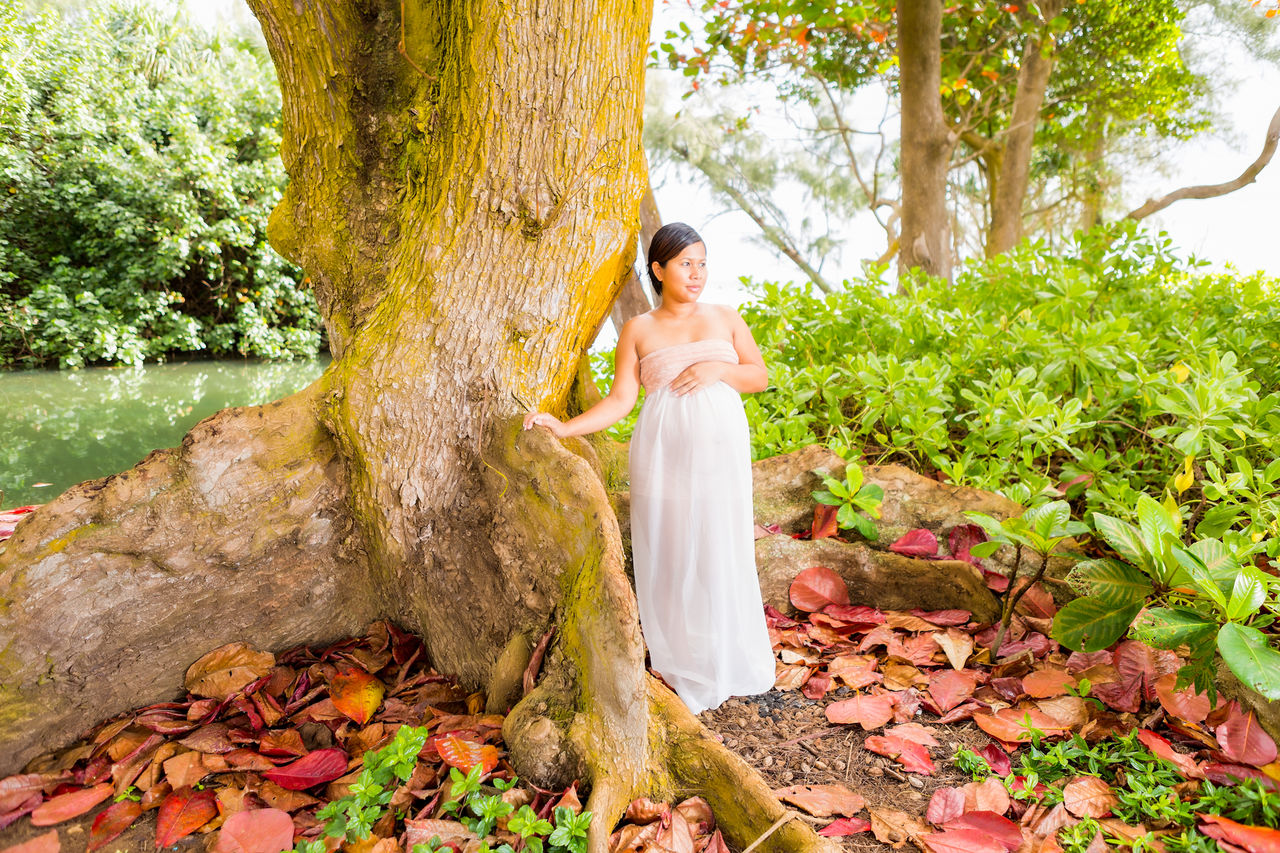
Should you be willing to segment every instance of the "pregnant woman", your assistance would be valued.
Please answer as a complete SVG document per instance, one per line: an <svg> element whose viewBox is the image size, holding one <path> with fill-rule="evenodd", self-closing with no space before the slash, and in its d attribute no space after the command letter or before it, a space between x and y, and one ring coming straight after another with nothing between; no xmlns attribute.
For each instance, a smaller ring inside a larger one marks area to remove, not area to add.
<svg viewBox="0 0 1280 853"><path fill-rule="evenodd" d="M640 618L652 665L694 713L717 706L730 696L759 694L774 683L774 659L765 624L754 559L752 491L748 429L739 394L763 390L768 382L763 360L749 330L732 307L698 303L706 280L706 248L700 236L688 224L670 223L656 233L649 248L649 276L662 304L622 326L616 351L614 384L602 402L566 423L543 411L525 416L524 427L544 426L561 438L605 429L631 412L642 384L647 394L630 444L631 518L633 555Z"/></svg>

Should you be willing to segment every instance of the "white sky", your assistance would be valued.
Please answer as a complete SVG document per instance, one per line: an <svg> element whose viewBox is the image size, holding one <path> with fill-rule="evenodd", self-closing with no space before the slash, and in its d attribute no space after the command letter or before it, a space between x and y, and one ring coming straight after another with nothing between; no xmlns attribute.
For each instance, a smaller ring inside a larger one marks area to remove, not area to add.
<svg viewBox="0 0 1280 853"><path fill-rule="evenodd" d="M1225 101L1228 133L1203 137L1164 151L1159 175L1155 166L1149 174L1130 175L1126 186L1127 208L1137 207L1150 195L1159 195L1188 184L1217 183L1236 178L1260 153L1268 121L1280 103L1280 68L1241 57L1224 56L1224 67L1241 81ZM1229 264L1244 272L1260 269L1280 277L1280 158L1279 154L1253 185L1216 199L1180 201L1145 221L1167 231L1177 246L1222 268ZM697 228L707 241L711 279L707 300L737 304L746 296L736 282L741 275L761 280L797 280L801 274L790 262L749 241L757 229L744 213L723 211L694 180L687 183L668 179L654 189L664 221L683 220ZM841 263L824 265L822 275L835 282L858 272L858 258L878 256L884 245L884 232L870 219L852 229ZM197 18L210 22L248 17L243 0L184 0ZM653 32L659 36L673 25L674 6L657 2ZM683 90L684 80L670 72L650 70L651 76L666 77L673 96Z"/></svg>

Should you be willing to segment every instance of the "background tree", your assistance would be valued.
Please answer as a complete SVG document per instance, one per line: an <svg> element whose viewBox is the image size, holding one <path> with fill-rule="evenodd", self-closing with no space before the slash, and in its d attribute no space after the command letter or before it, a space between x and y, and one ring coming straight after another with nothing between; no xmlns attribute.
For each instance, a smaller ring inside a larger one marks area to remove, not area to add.
<svg viewBox="0 0 1280 853"><path fill-rule="evenodd" d="M1206 74L1193 72L1181 52L1184 8L1170 0L1126 0L1120 3L1022 4L987 2L946 7L938 35L941 106L948 130L956 139L949 162L947 200L956 254L999 254L1014 244L1028 224L1037 234L1068 229L1116 191L1114 174L1104 181L1107 162L1133 137L1180 139L1207 127ZM920 107L905 96L901 51L916 48L905 42L893 5L873 2L838 7L751 1L703 4L700 30L686 25L670 34L661 49L669 65L683 70L701 92L706 83L734 84L762 80L775 85L797 123L801 148L810 153L843 151L837 181L850 175L861 191L856 202L874 213L886 233L887 255L901 247L901 173L934 142L913 133L886 140L883 123L859 126L868 90L883 89L885 103L907 115ZM841 213L820 194L809 194L813 206ZM737 156L735 149L707 155L729 165ZM899 158L884 157L885 145L898 146ZM932 103L934 90L924 87L921 96Z"/></svg>
<svg viewBox="0 0 1280 853"><path fill-rule="evenodd" d="M698 791L708 798L729 843L744 847L784 814L761 777L714 741L671 693L645 674L635 600L625 575L619 531L588 445L520 431L520 413L532 407L564 411L578 363L631 267L644 174L640 142L647 8L618 2L561 4L551 12L533 3L477 1L463 7L394 0L252 0L279 74L283 96L282 156L291 181L268 226L273 245L310 272L335 360L314 386L272 405L225 411L197 426L178 449L158 451L132 471L77 487L31 514L0 553L0 684L0 773L106 715L175 693L186 665L207 649L238 639L265 649L341 636L376 614L389 615L422 634L433 665L485 690L492 710L510 709L503 731L517 773L541 785L579 775L590 781L591 850L605 851L608 831L634 795ZM792 821L770 837L762 849L805 851L821 844L812 831ZM538 686L524 696L521 684L536 638L555 631Z"/></svg>
<svg viewBox="0 0 1280 853"><path fill-rule="evenodd" d="M266 237L267 215L284 188L285 176L278 158L280 93L261 42L233 32L207 32L188 27L181 18L139 3L97 3L78 13L27 15L19 0L0 0L0 122L6 129L0 149L0 339L0 366L135 364L181 352L281 357L316 353L322 344L320 315L298 269L269 248Z"/></svg>

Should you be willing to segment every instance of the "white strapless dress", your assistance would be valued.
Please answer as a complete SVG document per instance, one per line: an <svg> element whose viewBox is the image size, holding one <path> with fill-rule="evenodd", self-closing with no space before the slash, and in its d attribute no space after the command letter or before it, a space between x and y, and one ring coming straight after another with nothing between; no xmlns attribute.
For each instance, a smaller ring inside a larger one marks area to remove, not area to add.
<svg viewBox="0 0 1280 853"><path fill-rule="evenodd" d="M754 554L751 468L748 427L739 393L723 381L687 396L675 396L668 384L688 366L703 361L739 362L730 341L710 339L660 348L640 359L640 378L647 393L630 443L631 516L633 557L640 618L652 665L694 713L717 706L730 696L760 694L772 688L775 678L774 658L764 618Z"/></svg>

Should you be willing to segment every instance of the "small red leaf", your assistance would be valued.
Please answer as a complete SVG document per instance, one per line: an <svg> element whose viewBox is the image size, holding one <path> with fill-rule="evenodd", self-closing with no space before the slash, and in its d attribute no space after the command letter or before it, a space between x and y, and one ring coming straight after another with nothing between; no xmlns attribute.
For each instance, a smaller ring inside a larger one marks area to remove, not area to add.
<svg viewBox="0 0 1280 853"><path fill-rule="evenodd" d="M825 784L823 785L794 785L774 791L775 796L781 801L792 804L814 816L825 817L836 815L852 817L866 806L863 797L845 786L838 784Z"/></svg>
<svg viewBox="0 0 1280 853"><path fill-rule="evenodd" d="M1167 713L1193 723L1203 722L1213 708L1205 694L1196 692L1194 687L1189 686L1180 690L1175 690L1176 674L1171 673L1158 679L1155 685L1157 697Z"/></svg>
<svg viewBox="0 0 1280 853"><path fill-rule="evenodd" d="M1138 729L1136 738L1155 755L1173 764L1189 779L1204 778L1204 774L1191 756L1176 752L1168 740L1156 733L1146 729Z"/></svg>
<svg viewBox="0 0 1280 853"><path fill-rule="evenodd" d="M294 822L287 812L277 809L269 808L241 811L230 815L219 831L213 853L276 853L292 849L294 842Z"/></svg>
<svg viewBox="0 0 1280 853"><path fill-rule="evenodd" d="M315 751L287 765L263 773L264 777L288 790L302 790L320 784L332 781L345 774L348 762L347 754L340 748L328 748Z"/></svg>
<svg viewBox="0 0 1280 853"><path fill-rule="evenodd" d="M1108 816L1118 801L1110 786L1100 778L1089 776L1080 776L1072 779L1063 789L1063 804L1072 815L1079 818L1098 818Z"/></svg>
<svg viewBox="0 0 1280 853"><path fill-rule="evenodd" d="M375 677L359 667L349 667L341 670L333 676L330 682L330 697L334 705L339 711L358 724L363 725L369 721L380 706L385 692L385 686Z"/></svg>
<svg viewBox="0 0 1280 853"><path fill-rule="evenodd" d="M975 544L987 541L986 533L978 525L960 525L951 529L948 535L948 546L953 559L969 562L976 566L981 567L981 560L970 554L970 548Z"/></svg>
<svg viewBox="0 0 1280 853"><path fill-rule="evenodd" d="M60 853L60 844L59 835L57 830L50 831L34 837L22 843L4 849L3 853Z"/></svg>
<svg viewBox="0 0 1280 853"><path fill-rule="evenodd" d="M825 504L817 504L815 508L814 516L809 534L809 538L814 540L833 537L837 535L839 531L837 517L838 507Z"/></svg>
<svg viewBox="0 0 1280 853"><path fill-rule="evenodd" d="M30 818L32 826L50 826L77 817L91 810L114 793L114 784L105 782L89 788L73 791L56 796L47 801L33 811Z"/></svg>
<svg viewBox="0 0 1280 853"><path fill-rule="evenodd" d="M811 676L804 685L801 691L805 697L813 701L820 700L832 686L832 678L828 673L820 671Z"/></svg>
<svg viewBox="0 0 1280 853"><path fill-rule="evenodd" d="M976 675L970 670L939 670L931 677L928 689L928 693L939 713L943 714L954 708L973 695L976 685Z"/></svg>
<svg viewBox="0 0 1280 853"><path fill-rule="evenodd" d="M909 772L925 775L933 775L935 768L926 748L920 744L894 737L871 735L864 740L864 747L868 750L896 760Z"/></svg>
<svg viewBox="0 0 1280 853"><path fill-rule="evenodd" d="M889 546L890 551L907 556L916 557L937 557L939 548L938 540L932 532L922 527L909 531Z"/></svg>
<svg viewBox="0 0 1280 853"><path fill-rule="evenodd" d="M1237 762L1258 767L1274 762L1277 757L1277 748L1273 739L1261 728L1252 712L1242 713L1233 705L1226 719L1215 731L1217 739L1227 757Z"/></svg>
<svg viewBox="0 0 1280 853"><path fill-rule="evenodd" d="M1003 777L1008 775L1012 772L1011 761L1008 754L994 743L990 743L977 753L984 758L995 775Z"/></svg>
<svg viewBox="0 0 1280 853"><path fill-rule="evenodd" d="M824 837L841 837L855 834L869 830L872 826L868 820L861 818L839 818L828 825L818 830L817 835Z"/></svg>
<svg viewBox="0 0 1280 853"><path fill-rule="evenodd" d="M33 793L41 793L46 782L45 777L39 774L22 774L8 777L0 781L0 815L18 808L28 800Z"/></svg>
<svg viewBox="0 0 1280 853"><path fill-rule="evenodd" d="M934 853L1006 853L1006 848L995 839L978 830L968 829L958 829L926 834L920 840L926 848Z"/></svg>
<svg viewBox="0 0 1280 853"><path fill-rule="evenodd" d="M849 605L848 589L843 579L831 569L820 566L814 566L799 573L791 584L789 594L791 602L798 609L808 612L816 612L831 604Z"/></svg>
<svg viewBox="0 0 1280 853"><path fill-rule="evenodd" d="M1065 671L1052 669L1044 669L1029 673L1022 679L1022 688L1028 696L1035 698L1048 698L1065 695L1070 687L1074 687L1077 683L1075 678Z"/></svg>
<svg viewBox="0 0 1280 853"><path fill-rule="evenodd" d="M965 810L965 796L962 790L955 788L938 788L934 792L927 807L925 817L929 822L940 826L961 815Z"/></svg>
<svg viewBox="0 0 1280 853"><path fill-rule="evenodd" d="M123 833L143 812L141 803L130 800L124 800L113 804L97 815L91 827L87 850L92 851L105 845Z"/></svg>
<svg viewBox="0 0 1280 853"><path fill-rule="evenodd" d="M893 719L893 702L890 696L883 694L877 695L857 695L851 698L832 703L825 708L825 715L830 722L839 724L850 723L857 723L868 731L880 728Z"/></svg>
<svg viewBox="0 0 1280 853"><path fill-rule="evenodd" d="M168 847L201 827L217 815L216 795L212 790L195 791L189 786L184 786L170 794L161 804L157 817L156 848Z"/></svg>
<svg viewBox="0 0 1280 853"><path fill-rule="evenodd" d="M487 773L495 767L499 759L498 751L494 746L467 740L450 735L445 735L435 740L436 747L442 759L448 764L464 772L468 772L477 764L482 765L483 772Z"/></svg>
<svg viewBox="0 0 1280 853"><path fill-rule="evenodd" d="M1280 853L1280 830L1253 826L1247 826L1217 815L1200 815L1199 830L1211 838L1234 845L1251 853Z"/></svg>
<svg viewBox="0 0 1280 853"><path fill-rule="evenodd" d="M1018 848L1023 840L1019 826L1003 816L992 811L974 810L960 815L945 823L944 830L974 830L989 836L1001 844L1010 853Z"/></svg>

